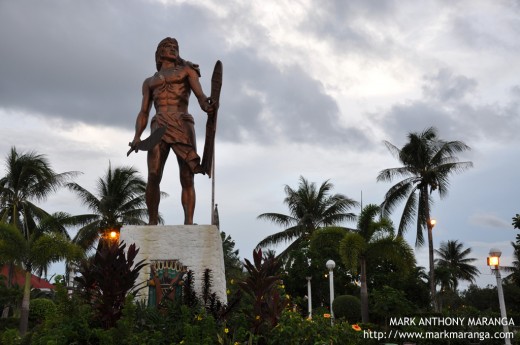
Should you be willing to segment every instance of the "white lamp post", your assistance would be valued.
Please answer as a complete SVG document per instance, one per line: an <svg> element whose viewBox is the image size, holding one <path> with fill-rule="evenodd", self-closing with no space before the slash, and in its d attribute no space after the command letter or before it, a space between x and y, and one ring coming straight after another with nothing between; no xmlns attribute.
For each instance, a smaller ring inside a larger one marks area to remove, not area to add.
<svg viewBox="0 0 520 345"><path fill-rule="evenodd" d="M507 345L511 345L511 342L507 335L509 333L506 310L503 291L502 285L502 281L500 273L500 261L501 251L495 248L491 248L489 253L489 257L487 259L487 263L491 268L491 270L495 272L497 282L497 286L501 316L503 323L503 329L506 334L505 343Z"/></svg>
<svg viewBox="0 0 520 345"><path fill-rule="evenodd" d="M311 285L311 281L312 277L306 277L307 281L307 285L308 307L308 318L311 319L312 319L312 304Z"/></svg>
<svg viewBox="0 0 520 345"><path fill-rule="evenodd" d="M326 262L326 266L329 271L329 275L330 295L330 304L331 324L335 323L334 322L334 314L332 304L333 304L334 296L333 272L333 270L335 267L335 263L333 260L329 260Z"/></svg>

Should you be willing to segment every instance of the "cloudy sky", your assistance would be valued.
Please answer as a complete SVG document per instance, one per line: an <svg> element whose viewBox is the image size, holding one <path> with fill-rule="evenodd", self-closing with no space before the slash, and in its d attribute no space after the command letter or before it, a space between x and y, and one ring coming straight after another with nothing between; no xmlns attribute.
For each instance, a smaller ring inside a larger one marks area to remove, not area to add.
<svg viewBox="0 0 520 345"><path fill-rule="evenodd" d="M33 150L46 154L57 171L82 171L76 182L93 191L96 179L102 176L108 165L132 165L146 175L145 154L125 156L140 105L142 81L155 72L154 53L158 42L167 35L178 38L181 56L201 66L203 89L209 94L211 71L216 60L223 61L224 75L216 149L216 201L219 205L221 229L233 237L242 257L250 257L254 246L264 237L282 229L255 218L263 212L288 213L283 202L285 184L297 188L299 175L319 184L330 178L335 191L366 203L380 203L390 184L375 182L379 170L399 165L383 144L384 139L402 147L408 134L434 125L443 139L465 141L473 150L460 156L461 160L474 162L474 169L452 177L449 197L436 201L432 214L439 220L434 232L435 248L443 241L456 239L471 247L481 273L480 286L495 282L484 262L490 247L502 248L505 263L511 262L514 236L510 218L520 211L519 157L520 105L520 2L511 0L411 1L344 1L134 0L118 1L0 0L0 155L5 157L12 145L21 151ZM168 224L182 224L177 165L172 159L167 165L162 189L171 196L161 202L161 211ZM196 176L197 197L195 223L210 223L211 184L207 176ZM49 199L45 206L51 211L86 212L73 194L63 191ZM192 99L190 111L196 118L200 152L203 146L205 115ZM416 248L419 264L427 266L427 248ZM406 237L413 246L416 234L411 228Z"/></svg>

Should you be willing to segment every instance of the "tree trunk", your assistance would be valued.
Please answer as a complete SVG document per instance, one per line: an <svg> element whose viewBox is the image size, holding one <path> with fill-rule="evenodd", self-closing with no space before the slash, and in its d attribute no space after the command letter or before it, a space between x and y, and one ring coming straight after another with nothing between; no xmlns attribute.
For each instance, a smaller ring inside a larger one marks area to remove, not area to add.
<svg viewBox="0 0 520 345"><path fill-rule="evenodd" d="M21 310L20 323L19 329L21 336L24 336L27 331L28 327L29 309L30 300L31 282L31 271L29 268L25 273L25 277L23 297Z"/></svg>
<svg viewBox="0 0 520 345"><path fill-rule="evenodd" d="M426 222L428 234L428 242L429 264L429 272L430 288L430 292L431 300L434 311L439 311L437 306L436 293L436 288L434 270L434 259L433 236L432 231L433 227L430 221L430 212L428 198L428 191L427 186L424 186L421 191L425 208L424 213L425 211Z"/></svg>
<svg viewBox="0 0 520 345"><path fill-rule="evenodd" d="M361 270L360 275L361 285L360 290L361 306L361 310L362 322L365 323L369 323L368 298L367 282L366 275L366 260L363 256L360 259Z"/></svg>

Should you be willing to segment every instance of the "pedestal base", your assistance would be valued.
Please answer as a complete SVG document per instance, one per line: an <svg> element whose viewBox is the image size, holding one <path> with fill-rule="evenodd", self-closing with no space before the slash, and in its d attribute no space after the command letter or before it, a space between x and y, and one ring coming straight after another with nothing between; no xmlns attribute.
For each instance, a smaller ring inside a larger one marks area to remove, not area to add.
<svg viewBox="0 0 520 345"><path fill-rule="evenodd" d="M222 303L227 303L225 272L222 244L220 233L217 227L213 225L180 225L168 226L125 226L121 229L120 240L125 242L128 246L134 242L139 250L135 262L145 259L148 264L156 260L176 260L194 273L194 284L197 295L201 297L203 273L205 269L211 269L212 285L211 289ZM150 266L146 265L139 273L138 284L150 280ZM138 298L148 299L149 288L145 288L139 291Z"/></svg>

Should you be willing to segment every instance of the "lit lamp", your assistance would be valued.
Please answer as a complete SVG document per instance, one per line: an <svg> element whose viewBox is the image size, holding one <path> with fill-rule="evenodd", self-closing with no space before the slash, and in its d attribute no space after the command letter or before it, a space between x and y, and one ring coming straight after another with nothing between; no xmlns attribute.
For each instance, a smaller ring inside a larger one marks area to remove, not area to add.
<svg viewBox="0 0 520 345"><path fill-rule="evenodd" d="M334 294L333 275L333 270L335 267L335 263L333 260L329 260L326 262L326 266L329 271L329 276L330 296L330 304L331 324L335 323L334 322L334 318L333 307L332 308L334 298Z"/></svg>
<svg viewBox="0 0 520 345"><path fill-rule="evenodd" d="M500 257L502 253L499 249L491 248L489 254L487 258L487 265L491 267L491 270L495 272L497 282L497 286L501 316L502 320L504 320L503 325L503 330L507 335L509 331L508 327L506 310L504 297L502 285L502 281L500 273ZM505 341L505 345L512 345L510 340L506 335Z"/></svg>
<svg viewBox="0 0 520 345"><path fill-rule="evenodd" d="M107 243L117 243L119 242L120 232L121 225L118 225L114 226L110 226L106 228L103 229L101 235L101 240L106 242Z"/></svg>
<svg viewBox="0 0 520 345"><path fill-rule="evenodd" d="M436 220L432 218L431 217L428 221L428 224L432 230L434 228L436 224Z"/></svg>

